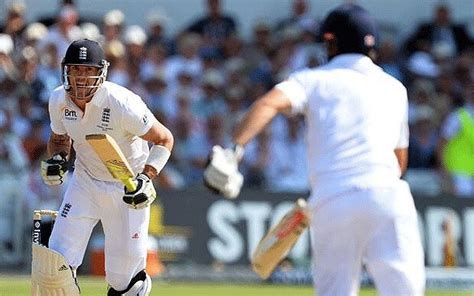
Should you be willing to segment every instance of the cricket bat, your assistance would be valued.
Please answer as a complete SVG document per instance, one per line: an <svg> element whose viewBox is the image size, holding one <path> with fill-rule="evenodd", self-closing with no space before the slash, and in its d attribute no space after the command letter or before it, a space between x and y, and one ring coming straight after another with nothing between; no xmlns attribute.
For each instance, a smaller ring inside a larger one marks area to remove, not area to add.
<svg viewBox="0 0 474 296"><path fill-rule="evenodd" d="M90 134L86 136L86 140L91 146L110 173L114 178L120 180L126 187L128 191L136 191L136 185L133 181L134 175L132 170L126 158L115 140L110 136L106 134Z"/></svg>
<svg viewBox="0 0 474 296"><path fill-rule="evenodd" d="M286 256L295 244L302 233L308 226L310 219L309 211L306 207L306 201L301 198L296 201L294 208L287 213L274 227L270 229L264 237L260 241L252 255L251 262L253 270L263 279L268 278L277 266Z"/></svg>

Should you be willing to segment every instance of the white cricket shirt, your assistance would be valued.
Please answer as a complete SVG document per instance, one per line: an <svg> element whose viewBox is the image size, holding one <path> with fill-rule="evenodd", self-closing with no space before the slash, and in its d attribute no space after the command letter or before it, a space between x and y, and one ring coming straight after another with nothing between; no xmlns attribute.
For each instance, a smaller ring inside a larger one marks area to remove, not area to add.
<svg viewBox="0 0 474 296"><path fill-rule="evenodd" d="M91 147L84 138L88 134L106 133L114 138L129 162L134 174L141 172L149 155L149 150L147 142L139 137L145 134L157 120L139 96L119 85L105 81L87 105L84 113L67 97L63 86L54 89L49 101L49 109L52 131L57 134L66 134L72 138L74 148L76 152L75 169L85 170L91 177L98 180L119 182L110 175L110 174Z"/></svg>
<svg viewBox="0 0 474 296"><path fill-rule="evenodd" d="M333 196L357 188L388 186L398 181L400 177L400 169L393 149L408 147L408 126L407 117L408 109L406 89L398 80L385 73L366 56L358 54L345 54L334 57L328 64L312 69L297 72L275 87L280 90L290 99L293 113L305 113L307 121L308 164L313 198L323 198Z"/></svg>

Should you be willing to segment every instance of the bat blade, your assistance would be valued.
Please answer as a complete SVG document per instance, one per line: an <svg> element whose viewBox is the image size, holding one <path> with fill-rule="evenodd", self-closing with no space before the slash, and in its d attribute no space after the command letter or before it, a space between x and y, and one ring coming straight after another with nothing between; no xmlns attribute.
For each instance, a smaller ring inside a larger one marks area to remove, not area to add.
<svg viewBox="0 0 474 296"><path fill-rule="evenodd" d="M115 140L110 136L106 134L90 134L86 136L86 140L91 146L110 173L112 177L121 181L129 191L136 191L136 185L133 181L134 174L126 158Z"/></svg>
<svg viewBox="0 0 474 296"><path fill-rule="evenodd" d="M306 203L304 199L298 199L294 208L287 213L274 227L269 230L265 236L261 239L254 252L251 259L252 269L263 279L268 278L282 260L287 255L309 223L310 219L309 211L306 207Z"/></svg>

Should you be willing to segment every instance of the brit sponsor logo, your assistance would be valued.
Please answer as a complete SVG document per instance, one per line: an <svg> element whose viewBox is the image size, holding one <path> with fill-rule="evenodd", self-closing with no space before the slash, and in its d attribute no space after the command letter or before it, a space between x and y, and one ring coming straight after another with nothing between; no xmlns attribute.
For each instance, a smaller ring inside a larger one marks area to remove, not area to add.
<svg viewBox="0 0 474 296"><path fill-rule="evenodd" d="M72 109L65 108L64 111L64 118L67 120L77 120L78 116L77 117L77 112L74 110L70 110Z"/></svg>

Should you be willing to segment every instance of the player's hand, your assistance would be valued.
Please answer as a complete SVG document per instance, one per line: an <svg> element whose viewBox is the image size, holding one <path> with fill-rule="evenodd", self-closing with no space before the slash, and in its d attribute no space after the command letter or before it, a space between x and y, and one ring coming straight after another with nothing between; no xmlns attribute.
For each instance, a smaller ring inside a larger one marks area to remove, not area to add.
<svg viewBox="0 0 474 296"><path fill-rule="evenodd" d="M128 191L125 186L125 194L123 200L128 206L134 209L140 209L148 207L156 198L156 192L152 182L146 174L141 173L137 175L134 181L137 185L136 190L132 192Z"/></svg>
<svg viewBox="0 0 474 296"><path fill-rule="evenodd" d="M50 159L41 161L41 175L45 184L50 185L59 185L64 183L67 175L68 167L67 159L65 154L60 153L53 155Z"/></svg>
<svg viewBox="0 0 474 296"><path fill-rule="evenodd" d="M243 176L238 170L238 164L243 155L243 148L239 147L235 149L225 149L220 146L214 146L209 157L209 162L204 171L204 185L215 192L223 195L224 197L232 199L236 198L240 192L243 182Z"/></svg>

